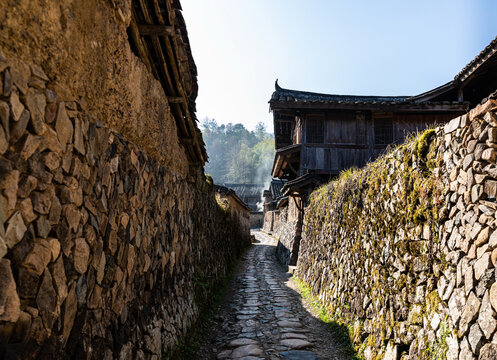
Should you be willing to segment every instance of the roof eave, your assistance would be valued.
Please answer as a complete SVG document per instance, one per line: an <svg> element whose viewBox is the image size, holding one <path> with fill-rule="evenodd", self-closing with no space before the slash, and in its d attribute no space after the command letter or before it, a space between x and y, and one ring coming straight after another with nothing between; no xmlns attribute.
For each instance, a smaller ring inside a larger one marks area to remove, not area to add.
<svg viewBox="0 0 497 360"><path fill-rule="evenodd" d="M461 111L466 112L469 108L470 104L467 102L458 102L422 103L382 104L360 103L346 103L324 102L301 102L297 101L289 102L276 101L271 104L272 105L271 110L298 109L320 109L325 110L329 109L350 110L370 110L375 111L394 110L410 112L422 112L439 111L446 112Z"/></svg>

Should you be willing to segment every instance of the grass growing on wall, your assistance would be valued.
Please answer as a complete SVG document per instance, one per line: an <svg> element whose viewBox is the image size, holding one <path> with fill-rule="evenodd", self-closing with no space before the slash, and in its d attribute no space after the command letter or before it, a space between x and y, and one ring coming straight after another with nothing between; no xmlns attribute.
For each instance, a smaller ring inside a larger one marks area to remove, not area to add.
<svg viewBox="0 0 497 360"><path fill-rule="evenodd" d="M440 161L437 157L436 132L433 128L413 135L403 144L396 147L362 169L350 169L342 172L337 179L316 189L312 194L305 215L302 244L297 273L302 284L306 284L311 296L319 298L327 314L334 314L333 321L337 321L336 314L340 314L342 323L352 329L361 317L362 305L342 312L344 304L353 304L357 297L366 295L370 298L375 315L385 308L384 313L373 318L371 322L371 332L366 334L360 326L355 326L349 337L355 341L356 349L371 347L379 357L397 325L394 311L389 313L388 307L392 306L389 297L399 294L401 289L406 288L409 293L415 292L416 278L414 267L425 267L429 278L434 250L438 245L438 217L442 202L444 189L435 176L435 171ZM391 278L394 258L401 261L404 254L409 254L411 261L406 261L404 272L395 279ZM429 239L421 238L428 233ZM421 318L427 314L421 313Z"/></svg>
<svg viewBox="0 0 497 360"><path fill-rule="evenodd" d="M322 322L326 323L329 329L336 339L345 355L352 360L361 360L357 355L353 345L353 340L350 335L351 331L350 327L345 319L344 319L337 313L333 314L327 309L324 303L315 296L313 294L309 286L297 276L293 276L293 280L295 283L305 301L310 304L314 312Z"/></svg>

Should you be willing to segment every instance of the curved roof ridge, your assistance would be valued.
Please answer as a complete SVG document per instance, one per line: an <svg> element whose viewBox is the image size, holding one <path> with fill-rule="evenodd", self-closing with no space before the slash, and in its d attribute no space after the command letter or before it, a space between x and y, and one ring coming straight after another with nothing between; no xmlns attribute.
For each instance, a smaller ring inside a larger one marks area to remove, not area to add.
<svg viewBox="0 0 497 360"><path fill-rule="evenodd" d="M461 70L454 78L455 81L460 81L469 76L473 71L473 67L481 65L478 62L487 60L486 58L497 52L497 37L495 37L480 53Z"/></svg>
<svg viewBox="0 0 497 360"><path fill-rule="evenodd" d="M282 88L278 83L278 78L275 82L275 91L273 94L273 99L275 96L286 96L307 98L314 98L317 100L345 100L350 101L356 99L359 101L369 100L380 101L392 101L397 102L407 100L413 96L388 96L366 95L352 95L330 94L321 93L305 91L288 89Z"/></svg>

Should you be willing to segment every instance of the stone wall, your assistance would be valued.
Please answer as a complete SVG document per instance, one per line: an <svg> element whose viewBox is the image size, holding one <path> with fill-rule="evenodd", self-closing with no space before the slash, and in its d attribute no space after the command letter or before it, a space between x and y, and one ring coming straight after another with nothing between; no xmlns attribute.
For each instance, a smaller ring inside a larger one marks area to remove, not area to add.
<svg viewBox="0 0 497 360"><path fill-rule="evenodd" d="M339 178L315 191L306 210L297 274L325 304L336 321L347 324L360 356L366 359L493 359L496 353L497 333L497 286L496 281L497 247L496 214L497 170L496 160L497 136L497 101L489 100L466 115L456 118L443 127L428 131L361 170L345 172Z"/></svg>
<svg viewBox="0 0 497 360"><path fill-rule="evenodd" d="M272 234L274 230L276 233L277 231L280 214L279 210L265 210L264 213L264 220L262 229L266 232Z"/></svg>
<svg viewBox="0 0 497 360"><path fill-rule="evenodd" d="M52 89L50 78L37 63L25 63L14 57L0 56L0 280L0 358L160 359L163 353L182 337L195 321L216 285L225 275L230 265L249 242L248 234L239 228L231 213L220 207L215 200L213 185L206 182L201 166L185 177L184 155L174 159L179 148L156 159L119 133L107 127L106 112L99 118L96 111L87 110L86 101L76 101L74 96L61 95ZM168 166L174 160L178 166Z"/></svg>
<svg viewBox="0 0 497 360"><path fill-rule="evenodd" d="M229 210L230 214L232 218L232 221L236 222L235 227L240 230L241 234L240 241L245 244L251 244L250 233L250 227L251 209L246 204L242 202L234 192L233 194L219 191L216 188L216 198L221 207Z"/></svg>
<svg viewBox="0 0 497 360"><path fill-rule="evenodd" d="M263 230L271 234L278 239L276 251L276 255L279 261L285 266L292 265L296 265L299 249L303 217L295 200L297 200L300 204L300 200L290 197L278 210L266 211L264 213L264 219Z"/></svg>
<svg viewBox="0 0 497 360"><path fill-rule="evenodd" d="M255 212L251 212L250 217L250 228L255 229L259 229L263 227L264 218L264 214L262 211L259 211Z"/></svg>

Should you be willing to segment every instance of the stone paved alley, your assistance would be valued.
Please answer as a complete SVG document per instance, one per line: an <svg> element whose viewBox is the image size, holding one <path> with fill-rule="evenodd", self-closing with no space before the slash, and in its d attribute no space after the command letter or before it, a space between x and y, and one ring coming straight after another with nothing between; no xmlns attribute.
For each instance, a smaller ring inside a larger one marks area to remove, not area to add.
<svg viewBox="0 0 497 360"><path fill-rule="evenodd" d="M257 241L245 254L229 287L219 313L215 318L214 324L197 355L197 359L241 359L245 360L268 359L310 360L325 359L346 359L324 324L307 310L301 300L300 294L294 290L295 286L274 256L276 240L262 232L254 232Z"/></svg>

